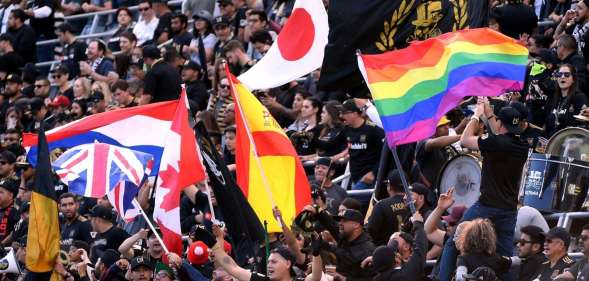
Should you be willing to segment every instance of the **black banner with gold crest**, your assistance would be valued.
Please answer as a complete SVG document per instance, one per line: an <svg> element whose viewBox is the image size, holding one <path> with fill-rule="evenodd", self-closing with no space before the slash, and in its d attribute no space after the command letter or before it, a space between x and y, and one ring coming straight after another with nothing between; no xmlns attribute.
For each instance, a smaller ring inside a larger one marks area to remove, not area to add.
<svg viewBox="0 0 589 281"><path fill-rule="evenodd" d="M323 90L343 90L356 97L362 96L368 92L357 65L356 49L366 54L375 54L406 47L410 41L427 39L448 32L468 28L473 28L486 26L488 18L489 8L488 0L336 0L332 0L328 9L329 25L329 41L326 49L318 87Z"/></svg>

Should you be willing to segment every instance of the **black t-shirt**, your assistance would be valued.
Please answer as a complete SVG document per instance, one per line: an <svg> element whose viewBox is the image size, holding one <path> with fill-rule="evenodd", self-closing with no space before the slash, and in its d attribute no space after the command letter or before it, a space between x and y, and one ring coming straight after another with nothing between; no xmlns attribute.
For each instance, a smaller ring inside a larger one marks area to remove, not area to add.
<svg viewBox="0 0 589 281"><path fill-rule="evenodd" d="M159 16L159 21L154 33L153 39L155 43L161 35L161 34L165 32L169 34L171 29L171 20L173 15L172 12L168 12L160 17Z"/></svg>
<svg viewBox="0 0 589 281"><path fill-rule="evenodd" d="M380 128L373 124L365 123L358 128L346 127L343 134L346 138L348 144L348 148L350 159L350 168L351 178L353 182L357 182L359 180L366 174L371 171L376 175L384 138L384 131Z"/></svg>
<svg viewBox="0 0 589 281"><path fill-rule="evenodd" d="M485 138L482 137L478 139L478 146L483 157L480 192L481 191L479 202L492 207L511 210L516 210L520 179L524 163L527 159L528 145L521 140L516 136L509 134L504 134L500 135L490 135Z"/></svg>
<svg viewBox="0 0 589 281"><path fill-rule="evenodd" d="M551 104L548 108L546 123L546 134L550 137L557 131L565 128L578 125L580 122L574 118L574 115L578 115L585 105L589 104L586 95L580 92L577 92L569 98L560 97Z"/></svg>
<svg viewBox="0 0 589 281"><path fill-rule="evenodd" d="M9 234L13 232L16 224L20 219L20 215L18 210L12 205L8 207L0 210L0 241L6 238Z"/></svg>
<svg viewBox="0 0 589 281"><path fill-rule="evenodd" d="M151 103L178 99L180 94L182 80L178 70L173 66L162 61L160 61L155 63L152 69L147 72L144 81L145 84L144 89L144 93L153 96Z"/></svg>
<svg viewBox="0 0 589 281"><path fill-rule="evenodd" d="M20 68L22 68L25 64L24 60L18 53L14 52L10 52L8 53L3 54L5 55L0 56L0 71L6 72L8 74L16 74L20 73Z"/></svg>
<svg viewBox="0 0 589 281"><path fill-rule="evenodd" d="M421 172L429 182L431 184L435 185L437 181L438 176L445 163L446 163L450 156L446 148L433 149L430 151L426 151L425 146L426 140L418 143L417 148L416 160L419 166Z"/></svg>
<svg viewBox="0 0 589 281"><path fill-rule="evenodd" d="M247 16L246 18L247 7L243 6L244 7L239 8L234 16L231 20L231 23L234 27L235 34L237 34L239 29L244 29L247 24Z"/></svg>
<svg viewBox="0 0 589 281"><path fill-rule="evenodd" d="M93 244L93 247L98 249L104 251L108 249L112 249L118 251L119 246L128 238L131 236L122 229L114 226L110 228L110 229L103 233L98 234Z"/></svg>
<svg viewBox="0 0 589 281"><path fill-rule="evenodd" d="M90 234L92 228L89 220L82 221L79 216L71 223L65 222L61 224L61 230L62 248L68 249L74 240L80 240L91 244L92 238Z"/></svg>
<svg viewBox="0 0 589 281"><path fill-rule="evenodd" d="M9 28L6 32L14 37L14 43L15 51L20 54L26 63L31 62L36 62L36 35L35 31L28 25L24 24L21 28L15 30Z"/></svg>
<svg viewBox="0 0 589 281"><path fill-rule="evenodd" d="M55 11L55 8L52 0L35 0L33 4L32 9L36 9L41 8L45 6L51 8L52 12L48 17L42 18L31 18L30 21L31 26L37 33L38 37L42 35L44 36L44 39L51 39L57 37L54 31L55 27L54 25L55 21L54 15ZM17 46L14 47L17 48Z"/></svg>
<svg viewBox="0 0 589 281"><path fill-rule="evenodd" d="M326 129L324 136L318 137L316 140L316 144L317 152L319 156L326 156L328 157L333 156L345 150L347 146L347 143L344 137L340 137L343 133L344 126L330 128Z"/></svg>
<svg viewBox="0 0 589 281"><path fill-rule="evenodd" d="M318 125L308 130L297 132L287 132L296 150L298 155L308 155L316 153L316 141L322 129L322 125Z"/></svg>
<svg viewBox="0 0 589 281"><path fill-rule="evenodd" d="M537 277L540 273L540 268L541 270L542 264L547 260L543 253L539 253L529 257L522 261L521 265L519 270L518 281L530 281Z"/></svg>
<svg viewBox="0 0 589 281"><path fill-rule="evenodd" d="M379 201L374 207L371 216L370 216L366 227L372 238L375 245L386 245L390 237L395 232L400 231L402 224L410 215L410 213L406 207L405 201L403 195L396 195Z"/></svg>
<svg viewBox="0 0 589 281"><path fill-rule="evenodd" d="M552 268L549 260L543 263L540 269L540 274L536 278L540 281L551 281L556 276L563 273L567 269L574 265L574 260L570 256L566 255L559 259L558 261Z"/></svg>
<svg viewBox="0 0 589 281"><path fill-rule="evenodd" d="M80 74L79 68L79 62L87 60L86 50L88 46L83 41L75 40L72 44L68 44L64 46L62 52L64 60L62 63L66 65L70 71L69 78L76 77Z"/></svg>
<svg viewBox="0 0 589 281"><path fill-rule="evenodd" d="M485 266L491 268L498 275L500 275L508 272L510 268L511 264L511 260L509 258L501 256L496 254L491 256L486 254L467 254L459 257L457 264L459 266L466 266L470 274L479 267Z"/></svg>
<svg viewBox="0 0 589 281"><path fill-rule="evenodd" d="M195 103L197 107L190 109L194 109L196 111L202 111L206 110L206 109L210 95L209 91L207 90L204 82L200 80L196 80L194 81L186 83L186 88L187 98Z"/></svg>
<svg viewBox="0 0 589 281"><path fill-rule="evenodd" d="M191 42L194 37L191 32L184 32L184 33L177 35L174 36L172 40L173 47L180 53L182 53L182 50L183 46L189 46Z"/></svg>

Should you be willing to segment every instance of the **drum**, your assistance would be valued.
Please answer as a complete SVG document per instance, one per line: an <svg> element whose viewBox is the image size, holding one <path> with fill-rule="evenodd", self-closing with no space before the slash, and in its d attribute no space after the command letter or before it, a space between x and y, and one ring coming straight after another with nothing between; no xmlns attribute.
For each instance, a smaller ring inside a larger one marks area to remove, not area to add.
<svg viewBox="0 0 589 281"><path fill-rule="evenodd" d="M459 205L464 205L469 207L477 201L480 195L481 171L482 162L477 156L470 154L459 154L445 163L438 178L438 185L440 193L446 193L451 187L455 187L454 196L455 202L454 206Z"/></svg>
<svg viewBox="0 0 589 281"><path fill-rule="evenodd" d="M573 158L578 160L587 161L589 160L589 130L575 127L569 127L561 130L555 133L549 140L545 151L547 154Z"/></svg>
<svg viewBox="0 0 589 281"><path fill-rule="evenodd" d="M544 212L560 212L579 211L584 207L587 195L587 188L589 184L589 162L545 154L531 153L528 159L527 168L523 182L523 201L524 205L533 207Z"/></svg>

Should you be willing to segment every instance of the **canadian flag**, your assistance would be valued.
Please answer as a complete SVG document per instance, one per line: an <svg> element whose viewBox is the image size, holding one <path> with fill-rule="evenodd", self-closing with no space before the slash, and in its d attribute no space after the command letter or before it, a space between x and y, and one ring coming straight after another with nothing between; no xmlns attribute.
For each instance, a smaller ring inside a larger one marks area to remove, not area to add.
<svg viewBox="0 0 589 281"><path fill-rule="evenodd" d="M249 70L237 78L251 90L272 88L280 86L303 76L320 67L323 61L325 47L328 41L329 28L327 14L322 0L297 0L294 5L292 13L277 38L264 57Z"/></svg>
<svg viewBox="0 0 589 281"><path fill-rule="evenodd" d="M154 219L158 224L162 233L165 246L170 252L174 252L180 255L182 254L182 239L180 219L180 194L185 187L205 179L205 172L202 164L199 159L195 136L193 131L190 127L188 121L187 99L184 86L182 92L170 129L167 133L167 137L162 156L156 185L154 213L153 214Z"/></svg>

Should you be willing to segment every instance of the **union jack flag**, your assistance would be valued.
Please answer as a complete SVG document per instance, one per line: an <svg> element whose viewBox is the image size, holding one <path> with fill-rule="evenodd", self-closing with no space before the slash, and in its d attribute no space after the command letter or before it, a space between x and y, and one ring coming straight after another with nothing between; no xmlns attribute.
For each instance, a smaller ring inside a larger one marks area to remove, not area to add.
<svg viewBox="0 0 589 281"><path fill-rule="evenodd" d="M140 214L140 208L138 203L135 199L135 197L141 188L127 181L117 183L114 189L107 194L107 197L109 201L114 208L125 221L128 222L132 221L136 216Z"/></svg>
<svg viewBox="0 0 589 281"><path fill-rule="evenodd" d="M148 154L103 143L93 143L76 146L70 149L63 154L53 163L54 169L63 182L68 185L70 192L87 197L101 198L115 188L115 186L121 182L128 182L136 187L140 187L143 181L149 174L153 164L153 156Z"/></svg>

